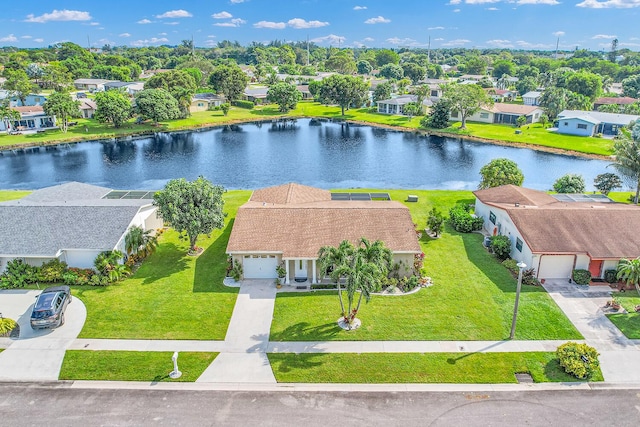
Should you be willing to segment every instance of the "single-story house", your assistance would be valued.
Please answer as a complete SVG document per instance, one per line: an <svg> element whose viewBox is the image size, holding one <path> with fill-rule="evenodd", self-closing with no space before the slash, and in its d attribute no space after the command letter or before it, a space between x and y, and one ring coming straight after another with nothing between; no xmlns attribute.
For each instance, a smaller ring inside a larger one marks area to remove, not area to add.
<svg viewBox="0 0 640 427"><path fill-rule="evenodd" d="M409 103L413 103L417 102L417 95L401 95L394 98L383 100L377 101L377 109L378 113L386 114L401 115L405 115L404 110L404 106ZM424 99L422 103L422 110L424 114L429 107L433 105L433 102L429 99Z"/></svg>
<svg viewBox="0 0 640 427"><path fill-rule="evenodd" d="M540 105L540 99L542 95L542 92L536 91L531 91L526 93L522 96L522 97L524 105L532 105L536 106Z"/></svg>
<svg viewBox="0 0 640 427"><path fill-rule="evenodd" d="M493 79L491 76L487 75L480 75L466 74L459 77L459 81L461 82L468 81L473 81L478 82L484 78L488 78Z"/></svg>
<svg viewBox="0 0 640 427"><path fill-rule="evenodd" d="M44 111L42 106L25 106L21 107L12 107L12 109L20 113L20 120L9 121L9 131L35 131L43 129L55 128L55 116L52 117L47 115ZM5 120L0 120L0 131L7 131Z"/></svg>
<svg viewBox="0 0 640 427"><path fill-rule="evenodd" d="M100 79L85 78L82 78L74 80L74 85L76 89L80 90L91 91L89 92L104 91L105 89L105 84L113 81L114 80Z"/></svg>
<svg viewBox="0 0 640 427"><path fill-rule="evenodd" d="M594 110L598 110L599 107L603 105L617 105L621 107L624 107L639 101L637 99L630 97L602 97L594 100Z"/></svg>
<svg viewBox="0 0 640 427"><path fill-rule="evenodd" d="M93 118L94 115L97 109L97 106L94 100L84 98L79 100L79 108L81 117L86 118Z"/></svg>
<svg viewBox="0 0 640 427"><path fill-rule="evenodd" d="M371 241L382 240L393 253L394 262L403 265L402 271L407 272L413 265L415 255L420 254L421 250L409 209L397 201L332 200L332 195L329 191L291 183L254 191L249 201L238 209L227 247L227 253L237 262L242 263L244 279L256 279L277 278L276 267L283 264L286 271L285 282L310 280L312 284L323 279L317 261L319 249L324 246L338 246L344 239L356 244L363 236Z"/></svg>
<svg viewBox="0 0 640 427"><path fill-rule="evenodd" d="M588 269L594 278L604 278L604 272L609 269L615 269L620 259L640 257L640 241L635 237L640 226L640 206L616 203L601 195L558 194L553 196L545 192L509 185L498 187L474 191L476 197L475 214L484 219L484 228L489 234L508 236L511 242L511 257L526 264L528 268L534 268L539 279L569 279L574 269Z"/></svg>
<svg viewBox="0 0 640 427"><path fill-rule="evenodd" d="M111 81L104 84L104 90L121 90L125 91L129 95L133 96L144 89L144 82L127 82L115 81Z"/></svg>
<svg viewBox="0 0 640 427"><path fill-rule="evenodd" d="M195 112L204 111L210 110L216 107L218 107L225 102L224 97L213 93L198 93L193 96L189 109L191 113Z"/></svg>
<svg viewBox="0 0 640 427"><path fill-rule="evenodd" d="M516 124L519 116L526 116L526 124L535 123L539 121L540 117L544 112L540 107L527 105L500 103L496 103L491 107L484 107L474 114L467 118L468 121L472 121L485 123L508 124ZM450 120L455 121L461 121L458 111L450 111Z"/></svg>
<svg viewBox="0 0 640 427"><path fill-rule="evenodd" d="M0 203L0 273L4 270L8 261L19 258L31 265L38 266L53 259L58 259L67 263L71 267L92 268L96 256L102 252L116 249L125 252L125 237L131 227L139 226L146 230L155 230L164 226L157 214L157 207L152 205L153 192L135 192L140 198L131 198L134 192L116 191L107 188L75 182L71 182L38 190L21 199Z"/></svg>
<svg viewBox="0 0 640 427"><path fill-rule="evenodd" d="M266 101L267 94L269 87L251 88L246 87L243 93L245 100L253 102L257 104L262 104Z"/></svg>
<svg viewBox="0 0 640 427"><path fill-rule="evenodd" d="M47 98L46 95L38 94L28 94L25 98L24 104L18 96L12 95L10 91L6 90L0 90L0 101L5 101L7 98L9 101L9 107L36 106L43 105L46 101Z"/></svg>
<svg viewBox="0 0 640 427"><path fill-rule="evenodd" d="M494 102L506 102L511 101L516 98L517 94L515 91L505 89L489 88L485 89L485 90L490 98L492 98Z"/></svg>
<svg viewBox="0 0 640 427"><path fill-rule="evenodd" d="M309 88L308 84L302 84L296 86L297 90L301 93L302 97L302 100L306 100L313 99L313 96L309 90Z"/></svg>
<svg viewBox="0 0 640 427"><path fill-rule="evenodd" d="M557 133L584 136L591 136L598 134L613 136L617 135L620 128L622 128L639 119L640 116L592 111L572 110L564 110L558 115L557 124Z"/></svg>

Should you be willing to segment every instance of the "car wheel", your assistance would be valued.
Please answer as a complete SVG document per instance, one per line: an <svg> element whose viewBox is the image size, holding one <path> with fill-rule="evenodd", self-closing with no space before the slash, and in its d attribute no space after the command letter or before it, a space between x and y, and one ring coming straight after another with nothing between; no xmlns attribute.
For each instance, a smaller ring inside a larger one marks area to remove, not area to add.
<svg viewBox="0 0 640 427"><path fill-rule="evenodd" d="M64 312L61 316L60 325L58 326L60 326L64 325L65 321L65 319Z"/></svg>

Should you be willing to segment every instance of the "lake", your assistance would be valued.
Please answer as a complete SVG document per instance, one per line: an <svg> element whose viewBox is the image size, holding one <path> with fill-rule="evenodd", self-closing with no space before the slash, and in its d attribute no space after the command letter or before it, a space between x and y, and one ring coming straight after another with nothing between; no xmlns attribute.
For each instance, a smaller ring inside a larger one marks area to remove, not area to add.
<svg viewBox="0 0 640 427"><path fill-rule="evenodd" d="M567 173L582 174L589 189L593 189L594 176L611 170L606 161L567 156L526 149L480 143L465 139L427 136L366 126L310 119L302 119L297 121L252 123L179 133L160 133L148 138L101 142L87 142L0 152L0 189L35 189L70 181L77 181L119 189L160 189L170 179L184 177L190 180L202 175L215 183L231 189L250 189L292 182L324 188L474 189L478 186L480 168L494 158L505 157L515 161L524 173L524 186L547 191L556 179Z"/></svg>

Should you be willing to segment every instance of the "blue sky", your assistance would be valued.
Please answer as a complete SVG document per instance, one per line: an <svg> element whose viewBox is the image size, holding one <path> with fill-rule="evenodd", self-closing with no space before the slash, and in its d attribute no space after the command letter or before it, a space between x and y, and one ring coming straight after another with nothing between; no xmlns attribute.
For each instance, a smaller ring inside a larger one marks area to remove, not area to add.
<svg viewBox="0 0 640 427"><path fill-rule="evenodd" d="M640 33L636 30L640 16L640 0L332 0L194 0L190 1L172 0L139 1L33 0L24 4L3 0L0 22L0 46L41 47L63 41L100 47L105 44L135 46L174 45L192 37L197 46L211 46L222 40L236 40L245 45L252 41L265 42L272 40L304 40L307 36L321 46L425 47L430 36L432 47L554 49L559 36L561 49L587 48L593 50L609 49L612 38L618 38L620 47L640 51Z"/></svg>

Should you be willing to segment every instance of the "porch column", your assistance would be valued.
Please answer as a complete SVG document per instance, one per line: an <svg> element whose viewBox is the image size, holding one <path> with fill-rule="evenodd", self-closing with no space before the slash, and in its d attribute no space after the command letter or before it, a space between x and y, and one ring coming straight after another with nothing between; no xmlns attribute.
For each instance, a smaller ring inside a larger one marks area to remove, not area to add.
<svg viewBox="0 0 640 427"><path fill-rule="evenodd" d="M316 284L317 283L316 264L316 259L313 259L312 262L312 284Z"/></svg>
<svg viewBox="0 0 640 427"><path fill-rule="evenodd" d="M289 271L289 260L285 260L285 268L286 272L285 279L285 284L290 284Z"/></svg>

